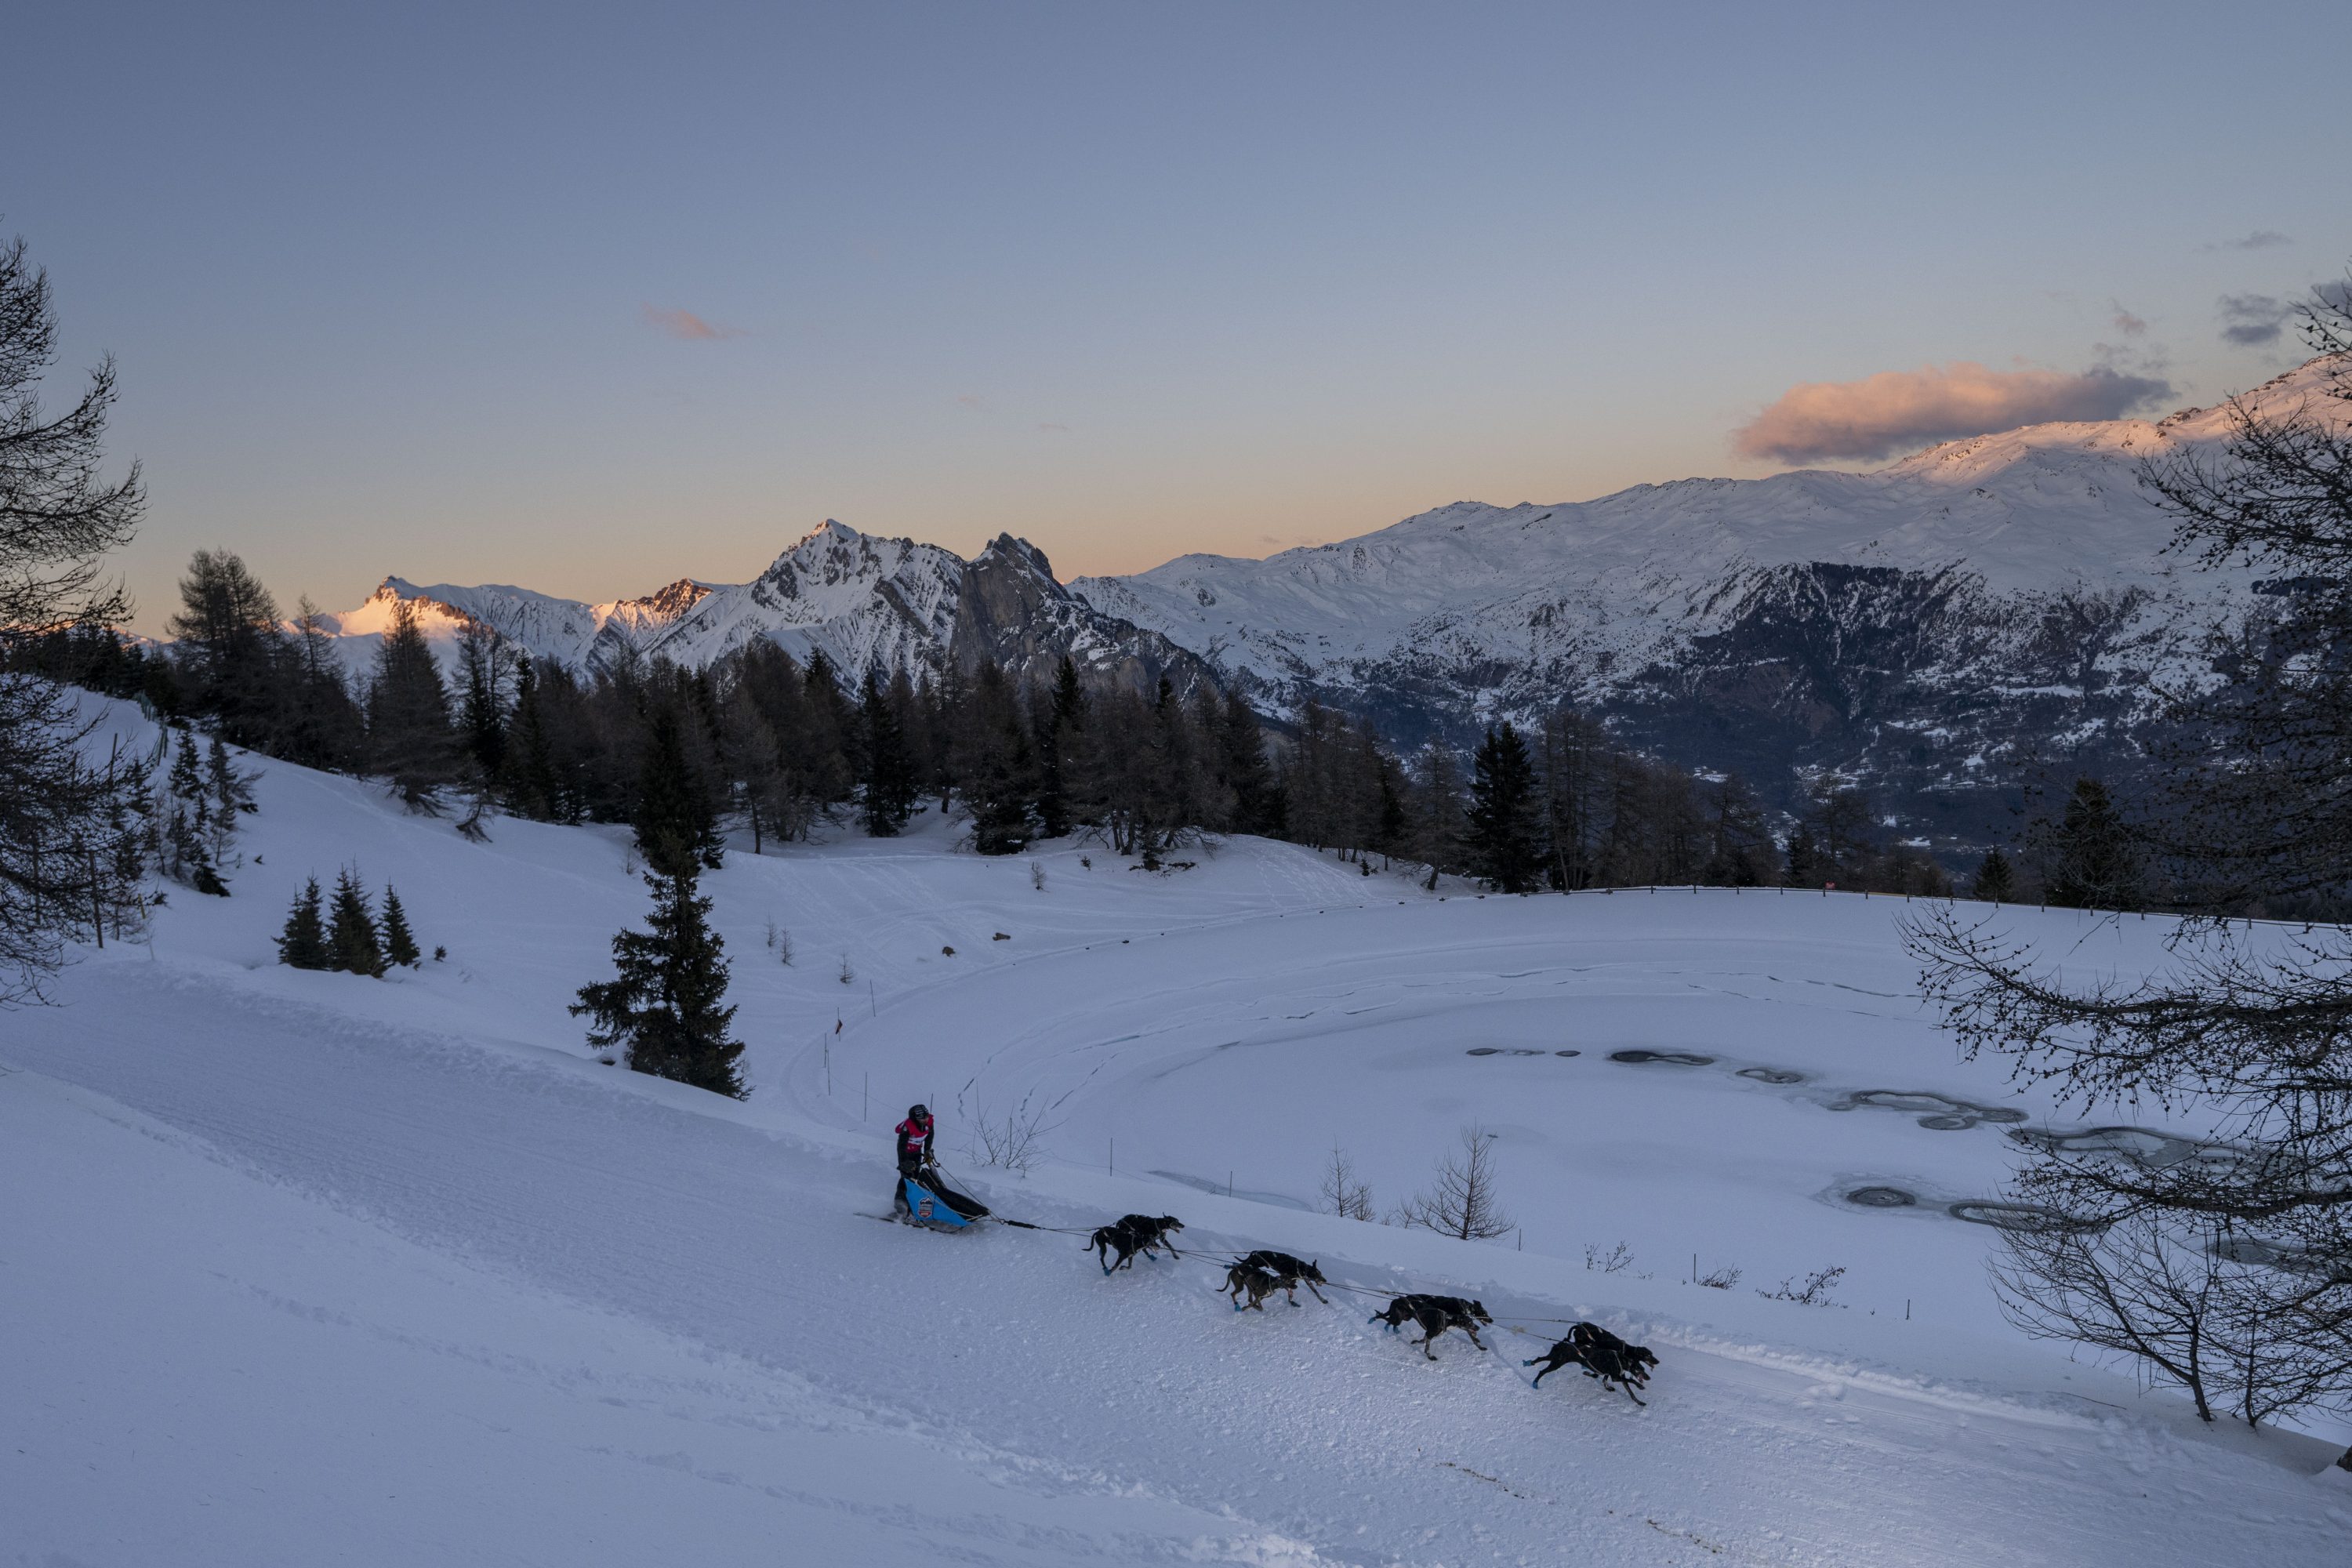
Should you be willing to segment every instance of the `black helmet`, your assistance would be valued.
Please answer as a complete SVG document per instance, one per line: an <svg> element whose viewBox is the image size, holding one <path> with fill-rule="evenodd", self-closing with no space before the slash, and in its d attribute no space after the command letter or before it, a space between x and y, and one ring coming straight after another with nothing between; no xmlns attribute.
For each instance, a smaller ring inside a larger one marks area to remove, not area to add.
<svg viewBox="0 0 2352 1568"><path fill-rule="evenodd" d="M911 1106L908 1114L910 1120L928 1121L929 1117L929 1113L925 1106L920 1103Z"/></svg>

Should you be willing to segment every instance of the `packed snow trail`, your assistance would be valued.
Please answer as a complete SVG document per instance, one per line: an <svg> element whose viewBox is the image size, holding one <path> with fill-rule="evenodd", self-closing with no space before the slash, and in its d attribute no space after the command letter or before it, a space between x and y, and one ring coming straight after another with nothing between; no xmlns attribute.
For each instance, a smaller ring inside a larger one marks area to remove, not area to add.
<svg viewBox="0 0 2352 1568"><path fill-rule="evenodd" d="M1256 1562L1265 1563L2337 1563L2352 1509L2315 1441L2195 1426L2184 1406L2000 1331L1977 1268L1994 1234L1931 1211L1872 1212L1832 1201L1840 1174L1982 1196L2009 1158L1997 1126L1933 1131L1920 1109L2000 1100L1998 1066L1963 1067L1912 1007L1885 900L1667 896L1446 901L1293 847L1240 841L1166 879L1075 846L1040 847L1041 892L1024 866L956 853L934 820L909 838L734 855L705 881L729 943L754 1098L741 1105L597 1064L562 1007L646 903L617 833L507 821L479 846L352 781L263 763L230 900L175 894L149 946L109 947L60 977L57 1005L2 1018L0 1314L55 1356L0 1360L0 1520L37 1522L0 1543L29 1562L646 1562L647 1539L679 1561ZM1062 1096L1052 1160L1018 1183L957 1158L968 1119L947 1117L949 1167L1008 1216L1085 1228L1130 1210L1182 1215L1187 1255L1267 1246L1318 1258L1337 1284L1477 1295L1506 1321L1591 1316L1660 1351L1647 1410L1570 1375L1531 1394L1521 1366L1560 1326L1418 1351L1364 1321L1376 1299L1234 1313L1201 1257L1102 1276L1078 1237L995 1229L950 1237L872 1223L892 1175L887 1131L906 1102ZM1335 1115L1388 1198L1412 1184L1461 1121L1506 1129L1507 1189L1532 1249L1474 1245L1302 1212ZM355 861L373 886L393 875L423 941L451 957L376 982L276 966L269 941L302 877ZM1678 1283L1681 1252L1705 1244L1769 1284L1793 1263L1852 1262L1873 1293L1827 1312ZM2065 918L2084 963L2128 963L2158 935ZM1639 1268L1588 1273L1580 1244L1626 1237ZM508 1515L467 1527L486 1476L512 1481ZM1705 1068L1610 1058L1631 1049L1715 1057ZM1097 1131L1119 1138L1118 1174L1088 1165ZM795 935L798 963L762 947L772 920ZM1748 1065L1806 1073L1798 1084L1740 1077ZM1874 1088L1945 1099L1853 1102ZM1883 1309L1916 1292L1922 1321Z"/></svg>
<svg viewBox="0 0 2352 1568"><path fill-rule="evenodd" d="M1647 1411L1578 1380L1531 1394L1516 1366L1449 1336L1433 1365L1344 1306L1234 1314L1201 1274L1146 1264L1106 1282L1066 1239L1008 1232L946 1238L857 1220L888 1182L884 1159L845 1163L708 1109L708 1097L551 1057L536 1060L370 1026L297 1005L257 1004L215 976L131 961L85 964L68 979L68 1005L12 1019L7 1059L97 1091L206 1141L262 1176L393 1229L408 1241L814 1385L818 1391L981 1447L1241 1519L1346 1563L1686 1563L1703 1540L1763 1563L2008 1562L2082 1564L2242 1559L2255 1540L2270 1563L2329 1562L2341 1539L2313 1512L2304 1479L2139 1425L1952 1412L1898 1396L1835 1390L1806 1376L1669 1350ZM2114 1495L2119 1468L2146 1475L2171 1501L2151 1514Z"/></svg>

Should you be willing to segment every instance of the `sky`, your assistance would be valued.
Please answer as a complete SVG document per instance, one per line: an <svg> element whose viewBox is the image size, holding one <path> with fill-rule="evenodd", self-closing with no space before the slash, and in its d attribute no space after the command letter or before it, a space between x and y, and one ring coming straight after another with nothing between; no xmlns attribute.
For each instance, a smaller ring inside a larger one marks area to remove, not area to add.
<svg viewBox="0 0 2352 1568"><path fill-rule="evenodd" d="M509 582L591 602L646 593L680 576L744 582L824 519L971 552L1002 531L1033 540L1064 575L1141 570L1190 550L1251 555L1361 533L1446 501L1574 501L1645 481L1877 462L1935 439L2044 418L2164 412L2252 385L2301 358L2284 309L2352 260L2335 5L131 5L94 1L11 16L0 79L0 225L50 271L64 350L51 400L109 353L122 380L110 447L145 465L151 509L121 568L153 632L193 549L236 550L284 600L348 609L388 574L424 583Z"/></svg>

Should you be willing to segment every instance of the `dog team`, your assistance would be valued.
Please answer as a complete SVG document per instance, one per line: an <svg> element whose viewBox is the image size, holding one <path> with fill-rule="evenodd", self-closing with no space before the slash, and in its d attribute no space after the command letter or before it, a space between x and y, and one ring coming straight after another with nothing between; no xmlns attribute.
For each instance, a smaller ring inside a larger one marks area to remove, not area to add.
<svg viewBox="0 0 2352 1568"><path fill-rule="evenodd" d="M1622 1392L1637 1405L1645 1404L1635 1391L1647 1385L1648 1371L1659 1362L1647 1347L1633 1345L1598 1325L1580 1321L1545 1353L1521 1364L1543 1366L1533 1381L1538 1389L1545 1375L1570 1364L1581 1366L1585 1375ZM1235 1310L1264 1310L1265 1300L1279 1291L1296 1307L1297 1288L1303 1284L1318 1301L1329 1304L1318 1287L1329 1284L1316 1261L1262 1248L1234 1261L1226 1272L1226 1289ZM1481 1352L1487 1348L1478 1336L1478 1326L1495 1324L1486 1307L1477 1300L1443 1295L1412 1294L1398 1296L1368 1321L1384 1323L1392 1333L1410 1321L1421 1329L1423 1337L1412 1342L1434 1362L1433 1341L1450 1330L1460 1330ZM1131 1266L1136 1256L1156 1257L1163 1247L1171 1258L1182 1258L1171 1237L1185 1227L1175 1216L1130 1215L1094 1231L1088 1244L1106 1275Z"/></svg>

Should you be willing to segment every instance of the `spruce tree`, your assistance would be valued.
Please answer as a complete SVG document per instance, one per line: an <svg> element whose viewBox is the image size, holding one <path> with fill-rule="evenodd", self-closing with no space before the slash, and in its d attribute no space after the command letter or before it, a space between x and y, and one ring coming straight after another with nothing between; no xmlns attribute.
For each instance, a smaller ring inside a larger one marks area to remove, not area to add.
<svg viewBox="0 0 2352 1568"><path fill-rule="evenodd" d="M1074 661L1066 653L1059 660L1050 700L1043 709L1035 727L1037 768L1036 815L1040 837L1050 838L1066 836L1076 825L1079 808L1075 797L1083 766L1078 751L1084 721L1085 696Z"/></svg>
<svg viewBox="0 0 2352 1568"><path fill-rule="evenodd" d="M458 733L477 776L491 780L500 774L507 740L506 685L514 660L498 633L477 621L468 621L458 637Z"/></svg>
<svg viewBox="0 0 2352 1568"><path fill-rule="evenodd" d="M368 909L362 886L354 868L345 868L339 875L331 910L327 942L331 966L338 970L379 978L386 969L379 932Z"/></svg>
<svg viewBox="0 0 2352 1568"><path fill-rule="evenodd" d="M1533 766L1525 746L1508 721L1487 730L1474 760L1474 776L1463 840L1470 871L1494 890L1516 894L1534 890L1542 875L1543 855Z"/></svg>
<svg viewBox="0 0 2352 1568"><path fill-rule="evenodd" d="M167 873L200 893L226 897L228 890L218 873L215 859L214 810L191 732L183 729L166 785L168 806L163 843L163 868Z"/></svg>
<svg viewBox="0 0 2352 1568"><path fill-rule="evenodd" d="M1229 691L1224 697L1223 721L1216 738L1223 777L1234 798L1234 830L1245 833L1277 835L1283 830L1272 771L1267 764L1259 717L1238 693Z"/></svg>
<svg viewBox="0 0 2352 1568"><path fill-rule="evenodd" d="M1997 846L1987 852L1976 872L1971 884L1971 897L1978 900L1997 903L2011 902L2015 895L2014 873L2010 860Z"/></svg>
<svg viewBox="0 0 2352 1568"><path fill-rule="evenodd" d="M891 700L896 692L886 692L876 666L868 666L860 690L859 722L862 740L859 788L861 824L869 837L890 837L899 833L911 815L916 789L915 769L908 748L902 703ZM911 702L911 690L906 691L903 700Z"/></svg>
<svg viewBox="0 0 2352 1568"><path fill-rule="evenodd" d="M723 846L717 830L716 815L703 777L688 754L682 717L674 702L657 702L651 713L638 784L636 808L633 819L636 846L646 865L659 874L694 876L699 868L717 868L722 862Z"/></svg>
<svg viewBox="0 0 2352 1568"><path fill-rule="evenodd" d="M646 931L623 931L613 939L616 978L583 986L570 1012L594 1019L588 1037L593 1045L625 1048L631 1068L740 1099L745 1091L736 1066L743 1047L729 1036L735 1007L722 1005L729 976L721 938L708 926L710 901L700 895L691 867L684 870L645 877L656 900Z"/></svg>
<svg viewBox="0 0 2352 1568"><path fill-rule="evenodd" d="M517 696L502 747L501 794L505 807L515 815L541 821L565 820L559 803L561 793L541 694L541 685L533 660L523 658L517 670Z"/></svg>
<svg viewBox="0 0 2352 1568"><path fill-rule="evenodd" d="M322 894L319 881L312 876L292 905L277 945L280 963L299 969L323 970L334 967L322 912Z"/></svg>
<svg viewBox="0 0 2352 1568"><path fill-rule="evenodd" d="M404 910L393 887L388 883L384 890L382 906L381 923L383 956L389 964L414 968L419 962L421 954L404 915Z"/></svg>
<svg viewBox="0 0 2352 1568"><path fill-rule="evenodd" d="M2138 858L2128 830L2103 783L2083 776L2074 783L2061 822L2047 833L2048 902L2056 907L2126 910L2138 908L2144 900Z"/></svg>
<svg viewBox="0 0 2352 1568"><path fill-rule="evenodd" d="M375 770L388 776L396 791L412 809L429 811L434 808L436 793L458 778L461 752L450 721L447 697L412 601L399 599L394 604L392 623L377 650L374 673L366 705L369 746Z"/></svg>

